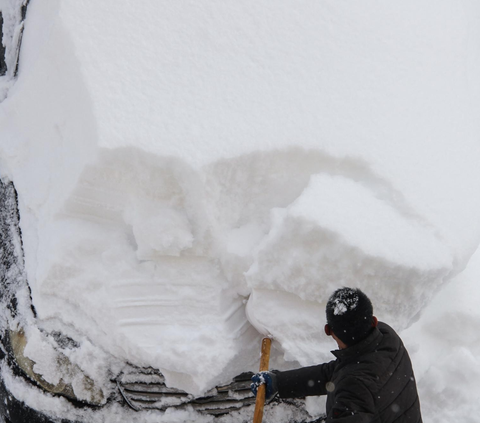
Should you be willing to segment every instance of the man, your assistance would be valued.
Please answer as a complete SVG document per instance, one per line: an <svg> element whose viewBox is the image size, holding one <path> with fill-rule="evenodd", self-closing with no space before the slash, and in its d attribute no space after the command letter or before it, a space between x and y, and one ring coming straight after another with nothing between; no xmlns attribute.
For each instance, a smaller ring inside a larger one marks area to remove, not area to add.
<svg viewBox="0 0 480 423"><path fill-rule="evenodd" d="M347 423L421 423L422 419L414 374L409 356L400 338L390 326L377 320L373 313L372 303L360 289L342 288L335 291L328 301L326 308L327 323L325 327L325 333L336 341L339 349L332 352L337 359L328 363L282 372L264 372L254 375L252 379L252 390L256 396L257 387L262 383L266 383L266 396L268 401L278 394L280 398L296 398L314 395L327 395L326 411L327 415L326 422Z"/></svg>

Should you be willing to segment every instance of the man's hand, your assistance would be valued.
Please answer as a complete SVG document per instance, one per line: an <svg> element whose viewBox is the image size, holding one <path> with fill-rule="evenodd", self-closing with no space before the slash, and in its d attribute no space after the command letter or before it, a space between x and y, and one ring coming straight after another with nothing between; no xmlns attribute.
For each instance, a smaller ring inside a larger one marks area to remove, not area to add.
<svg viewBox="0 0 480 423"><path fill-rule="evenodd" d="M252 381L251 386L251 390L256 397L258 388L260 385L265 384L266 386L266 393L265 400L268 402L274 398L278 392L276 377L276 373L268 371L264 371L256 374L251 378Z"/></svg>

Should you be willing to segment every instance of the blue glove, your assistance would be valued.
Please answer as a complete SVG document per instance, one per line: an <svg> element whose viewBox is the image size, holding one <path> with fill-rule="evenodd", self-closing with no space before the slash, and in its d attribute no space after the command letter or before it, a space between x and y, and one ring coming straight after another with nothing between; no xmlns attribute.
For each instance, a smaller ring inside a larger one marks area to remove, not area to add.
<svg viewBox="0 0 480 423"><path fill-rule="evenodd" d="M265 398L268 403L270 401L277 395L278 391L276 376L274 372L265 371L256 374L250 379L252 380L251 387L251 391L256 397L258 388L260 385L265 384L266 386L266 396Z"/></svg>

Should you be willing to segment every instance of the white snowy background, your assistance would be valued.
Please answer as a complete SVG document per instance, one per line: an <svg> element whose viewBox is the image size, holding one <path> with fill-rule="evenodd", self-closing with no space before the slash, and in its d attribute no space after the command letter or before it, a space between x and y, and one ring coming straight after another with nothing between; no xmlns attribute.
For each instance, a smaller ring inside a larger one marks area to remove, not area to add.
<svg viewBox="0 0 480 423"><path fill-rule="evenodd" d="M373 300L376 315L399 330L413 359L425 422L478 422L480 414L479 252L480 228L480 6L475 0L376 1L160 1L89 1L31 0L26 20L17 79L10 73L1 78L0 129L0 174L13 180L18 191L27 275L38 316L35 326L26 318L29 354L46 380L55 379L58 370L36 327L61 331L82 342L77 356L68 357L100 386L106 388L107 370L117 371L125 361L161 369L169 385L199 394L247 369L256 369L261 333L268 332L275 338L271 367L288 368L330 360L334 343L323 334L325 301L334 289L344 285L361 287ZM55 415L75 413L64 399L44 399L3 369L2 374L11 392L31 406ZM111 407L93 416L82 416L89 421L201 421L187 412L137 413ZM18 32L18 0L0 0L4 18L4 43L14 45ZM288 421L290 415L267 410L266 421ZM312 414L322 409L322 399L310 399L307 404Z"/></svg>

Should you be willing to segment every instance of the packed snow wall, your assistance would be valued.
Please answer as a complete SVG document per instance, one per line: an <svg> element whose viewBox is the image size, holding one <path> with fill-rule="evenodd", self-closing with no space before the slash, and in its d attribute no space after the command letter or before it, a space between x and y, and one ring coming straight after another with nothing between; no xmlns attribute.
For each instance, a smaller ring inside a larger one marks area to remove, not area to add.
<svg viewBox="0 0 480 423"><path fill-rule="evenodd" d="M376 1L358 3L318 2L186 2L144 1L141 8L129 2L67 2L31 1L23 39L18 77L0 106L0 171L14 182L18 192L27 274L39 322L65 330L70 327L116 358L161 369L169 384L197 393L256 365L259 334L244 314L247 300L251 322L274 335L277 367L308 364L324 359L333 343L322 334L326 299L335 288L346 285L361 287L372 298L377 315L401 331L416 319L442 285L463 269L479 242L480 188L478 121L480 87L474 80L480 71L474 22L475 2L440 1L388 3Z"/></svg>

